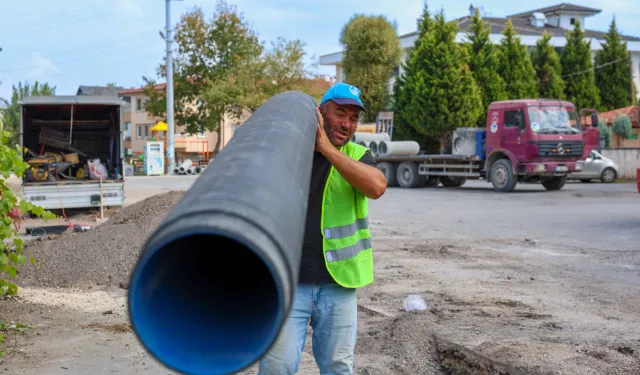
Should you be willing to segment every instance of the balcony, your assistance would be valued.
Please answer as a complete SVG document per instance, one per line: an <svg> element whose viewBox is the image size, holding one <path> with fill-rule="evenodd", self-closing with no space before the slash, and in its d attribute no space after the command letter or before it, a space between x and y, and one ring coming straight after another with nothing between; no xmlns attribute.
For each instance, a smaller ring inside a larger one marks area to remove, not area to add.
<svg viewBox="0 0 640 375"><path fill-rule="evenodd" d="M175 149L180 149L188 153L207 153L209 150L209 142L207 138L199 138L196 136L188 136L176 134L174 140L174 145Z"/></svg>

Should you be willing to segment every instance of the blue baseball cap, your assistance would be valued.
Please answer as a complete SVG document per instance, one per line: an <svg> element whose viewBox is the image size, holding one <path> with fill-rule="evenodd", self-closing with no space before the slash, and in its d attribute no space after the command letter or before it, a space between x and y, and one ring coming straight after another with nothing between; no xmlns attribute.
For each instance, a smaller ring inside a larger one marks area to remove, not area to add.
<svg viewBox="0 0 640 375"><path fill-rule="evenodd" d="M357 106L361 109L366 112L366 110L360 98L360 91L357 87L347 84L343 82L339 82L327 90L321 100L321 105L325 103L330 100L334 102L339 105L353 105Z"/></svg>

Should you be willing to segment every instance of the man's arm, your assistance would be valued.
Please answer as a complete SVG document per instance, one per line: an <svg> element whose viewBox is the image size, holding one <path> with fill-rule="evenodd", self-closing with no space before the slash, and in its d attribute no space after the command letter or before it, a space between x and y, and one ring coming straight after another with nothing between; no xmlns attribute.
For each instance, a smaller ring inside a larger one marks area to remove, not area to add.
<svg viewBox="0 0 640 375"><path fill-rule="evenodd" d="M381 197L386 190L387 181L383 173L378 170L377 168L367 164L365 160L360 161L352 159L332 146L320 150L323 154L349 184L364 195L371 199L377 199ZM363 159L366 159L368 155L366 153Z"/></svg>

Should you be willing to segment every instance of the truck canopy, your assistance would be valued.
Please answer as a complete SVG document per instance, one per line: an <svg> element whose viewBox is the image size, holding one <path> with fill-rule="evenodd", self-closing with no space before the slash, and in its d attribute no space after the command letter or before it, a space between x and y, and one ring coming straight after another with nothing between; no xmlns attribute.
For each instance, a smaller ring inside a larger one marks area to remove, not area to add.
<svg viewBox="0 0 640 375"><path fill-rule="evenodd" d="M57 171L55 181L66 183L87 181L89 172L88 163L98 159L108 172L108 177L104 180L120 180L122 173L122 124L122 107L125 102L114 96L30 96L18 101L21 108L21 130L20 135L21 145L29 150L26 156L27 163L32 158L47 156L55 157ZM29 181L38 184L52 181Z"/></svg>
<svg viewBox="0 0 640 375"><path fill-rule="evenodd" d="M80 96L28 96L18 101L18 105L92 105L114 105L119 106L125 103L117 97L109 96L98 96L82 95Z"/></svg>

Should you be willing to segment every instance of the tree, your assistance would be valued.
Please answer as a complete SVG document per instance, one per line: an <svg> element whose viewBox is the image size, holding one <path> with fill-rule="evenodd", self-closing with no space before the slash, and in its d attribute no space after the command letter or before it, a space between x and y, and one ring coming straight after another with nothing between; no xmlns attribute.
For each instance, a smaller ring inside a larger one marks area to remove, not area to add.
<svg viewBox="0 0 640 375"><path fill-rule="evenodd" d="M595 60L596 65L600 66L606 64L610 64L600 68L595 71L595 79L599 90L601 101L599 110L606 111L628 106L633 104L631 89L631 62L627 48L626 42L623 42L620 34L616 27L615 18L611 23L608 31L605 35L605 42L602 46L602 49L596 53Z"/></svg>
<svg viewBox="0 0 640 375"><path fill-rule="evenodd" d="M6 108L2 110L3 116L4 129L10 133L11 137L7 140L8 144L13 145L17 144L19 142L20 112L18 102L22 99L29 96L42 96L55 95L56 87L51 86L47 83L41 84L37 81L32 85L26 81L24 84L20 81L17 86L13 85L12 88L13 92L10 101L4 99L0 99L5 104Z"/></svg>
<svg viewBox="0 0 640 375"><path fill-rule="evenodd" d="M537 41L536 46L533 50L531 55L532 63L538 79L537 88L538 95L543 98L551 98L564 99L564 81L562 78L562 68L559 55L550 43L551 35L545 31L541 39Z"/></svg>
<svg viewBox="0 0 640 375"><path fill-rule="evenodd" d="M297 89L318 97L317 89L310 88L303 60L306 55L303 41L279 38L269 50L258 40L258 35L235 7L227 4L224 0L218 0L215 13L207 21L201 9L197 7L182 16L176 28L177 53L174 62L174 91L175 119L177 124L185 126L185 132L192 134L205 130L217 131L225 117L240 118L243 109L255 110L275 93L289 89ZM153 116L164 117L166 109L166 94L155 87L155 81L145 77L146 85L145 94L149 99L144 109ZM158 67L158 76L166 79L166 62Z"/></svg>
<svg viewBox="0 0 640 375"><path fill-rule="evenodd" d="M498 73L498 68L499 64L495 50L490 39L490 29L485 21L481 17L477 7L468 30L467 35L469 41L466 45L468 50L469 57L469 67L480 90L482 101L483 112L478 121L478 125L482 126L486 120L486 116L489 104L495 101L503 100L507 98L503 79Z"/></svg>
<svg viewBox="0 0 640 375"><path fill-rule="evenodd" d="M509 19L505 28L502 32L503 36L498 54L498 72L504 81L506 93L508 99L517 99L537 97L536 75L530 57L520 39L516 34L511 20Z"/></svg>
<svg viewBox="0 0 640 375"><path fill-rule="evenodd" d="M242 14L238 14L236 8L227 4L224 0L218 0L214 15L207 21L199 6L181 16L175 32L176 52L174 63L174 98L176 123L185 126L186 132L191 134L206 130L217 131L226 114L238 117L243 109L238 104L244 95L251 92L256 74L254 69L263 49L257 35L244 19ZM144 108L153 116L163 116L166 109L165 93L154 89L155 82L144 76L147 86L144 94L150 98ZM166 61L158 68L158 75L166 79Z"/></svg>
<svg viewBox="0 0 640 375"><path fill-rule="evenodd" d="M441 153L443 151L450 132L459 127L475 126L482 111L482 101L479 89L467 64L466 48L455 41L455 37L459 29L456 22L447 22L442 11L431 21L430 29L420 38L408 64L408 70L403 79L399 111L404 119L418 134L439 140Z"/></svg>
<svg viewBox="0 0 640 375"><path fill-rule="evenodd" d="M417 26L418 34L413 47L410 49L406 60L400 63L401 67L400 72L394 83L392 100L391 105L394 115L393 135L395 139L417 141L424 149L429 139L424 135L417 132L414 128L409 125L408 121L404 118L403 113L404 109L409 105L409 99L404 89L404 77L408 75L412 77L415 76L414 65L409 65L424 36L431 28L432 19L426 2L425 2L422 14L417 20Z"/></svg>
<svg viewBox="0 0 640 375"><path fill-rule="evenodd" d="M361 13L353 16L341 31L340 42L343 46L343 68L345 77L344 81L356 86L361 90L361 98L367 110L364 121L374 121L378 112L386 110L390 100L390 90L388 82L392 72L399 62L402 51L396 29L396 25L391 23L383 16L366 16Z"/></svg>
<svg viewBox="0 0 640 375"><path fill-rule="evenodd" d="M605 144L604 148L609 148L611 147L612 139L612 135L611 130L604 121L599 121L598 123L598 127L599 137L604 137Z"/></svg>
<svg viewBox="0 0 640 375"><path fill-rule="evenodd" d="M574 29L566 34L567 42L563 50L561 58L562 71L565 78L565 94L567 99L572 102L578 108L598 108L600 101L598 90L595 81L590 44L585 39L585 34L580 26L580 22L576 19Z"/></svg>
<svg viewBox="0 0 640 375"><path fill-rule="evenodd" d="M629 139L632 135L632 124L630 119L627 115L619 114L614 121L612 125L612 130L615 135L624 139Z"/></svg>
<svg viewBox="0 0 640 375"><path fill-rule="evenodd" d="M240 105L252 110L256 109L271 97L281 92L293 90L306 92L319 101L324 93L323 89L314 85L314 80L310 71L304 60L307 55L305 50L306 44L300 40L289 40L281 37L271 43L271 48L264 51L262 56L252 69L254 73L252 78L255 89L245 94L240 100Z"/></svg>

